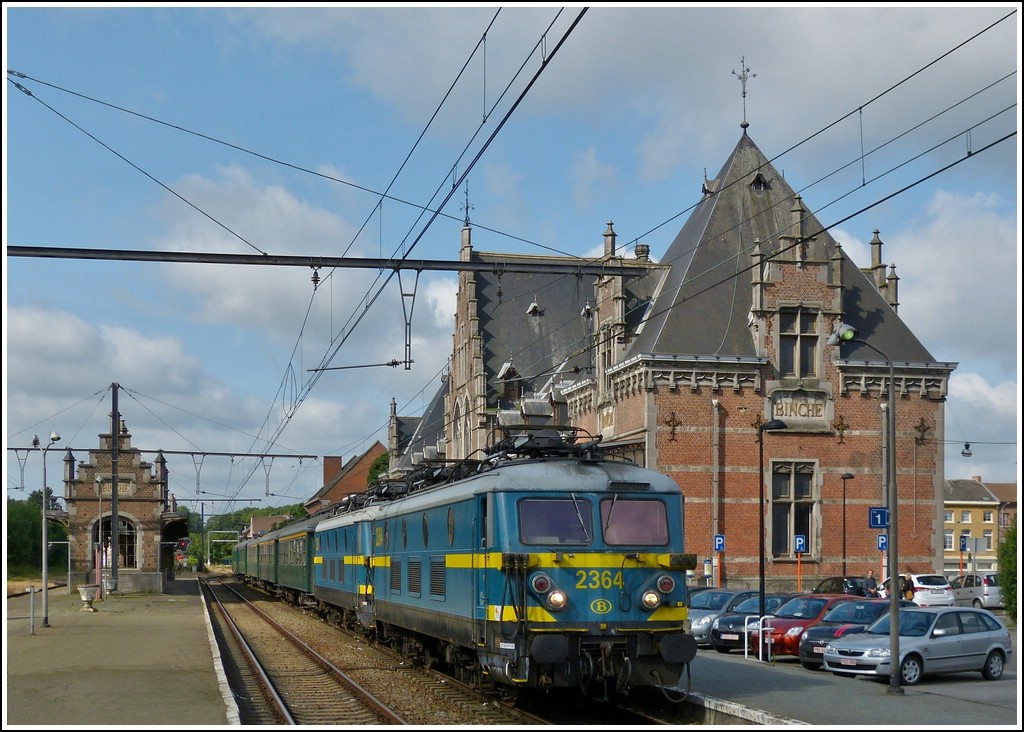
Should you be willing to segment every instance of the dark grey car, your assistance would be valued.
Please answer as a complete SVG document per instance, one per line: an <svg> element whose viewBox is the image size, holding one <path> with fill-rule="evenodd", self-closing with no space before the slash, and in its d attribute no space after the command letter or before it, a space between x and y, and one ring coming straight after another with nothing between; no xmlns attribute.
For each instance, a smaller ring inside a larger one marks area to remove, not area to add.
<svg viewBox="0 0 1024 732"><path fill-rule="evenodd" d="M865 579L863 576L836 576L826 578L822 580L816 585L812 591L814 593L840 594L866 596Z"/></svg>
<svg viewBox="0 0 1024 732"><path fill-rule="evenodd" d="M700 647L710 645L710 632L713 621L723 613L729 612L740 603L750 597L759 595L759 590L724 590L712 589L696 595L692 597L688 616L691 626L691 632Z"/></svg>

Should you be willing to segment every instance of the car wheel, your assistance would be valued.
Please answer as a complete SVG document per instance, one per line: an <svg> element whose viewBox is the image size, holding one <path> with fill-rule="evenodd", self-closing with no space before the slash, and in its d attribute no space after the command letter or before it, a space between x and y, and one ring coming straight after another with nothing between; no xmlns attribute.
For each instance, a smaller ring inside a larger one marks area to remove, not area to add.
<svg viewBox="0 0 1024 732"><path fill-rule="evenodd" d="M923 671L922 661L918 655L911 654L904 659L900 666L900 676L902 683L906 686L912 686L918 684L921 679Z"/></svg>
<svg viewBox="0 0 1024 732"><path fill-rule="evenodd" d="M974 607L979 609L983 608L983 604L981 600L979 598L975 598L973 602Z"/></svg>
<svg viewBox="0 0 1024 732"><path fill-rule="evenodd" d="M805 668L813 671L819 669L822 665L819 663L801 660L801 665Z"/></svg>
<svg viewBox="0 0 1024 732"><path fill-rule="evenodd" d="M997 651L991 651L986 660L982 672L983 677L987 680L997 680L1002 677L1005 661L1001 653Z"/></svg>
<svg viewBox="0 0 1024 732"><path fill-rule="evenodd" d="M729 653L731 649L730 648L718 645L713 646L717 652L727 654Z"/></svg>

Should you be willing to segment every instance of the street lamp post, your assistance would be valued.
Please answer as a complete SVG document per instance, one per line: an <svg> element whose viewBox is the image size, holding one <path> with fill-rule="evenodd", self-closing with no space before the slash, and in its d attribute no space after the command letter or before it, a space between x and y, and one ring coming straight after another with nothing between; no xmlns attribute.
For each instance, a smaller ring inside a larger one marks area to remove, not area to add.
<svg viewBox="0 0 1024 732"><path fill-rule="evenodd" d="M759 447L759 484L760 492L759 515L759 608L759 616L763 619L766 611L765 600L765 490L763 449L764 437L764 432L784 429L788 426L779 419L773 419L760 425L758 437Z"/></svg>
<svg viewBox="0 0 1024 732"><path fill-rule="evenodd" d="M848 325L840 323L836 330L828 339L828 345L836 346L843 342L857 342L869 348L882 356L888 367L888 382L887 397L889 405L886 435L888 460L887 469L888 483L887 500L889 512L889 535L887 545L887 556L889 580L888 592L890 603L890 661L891 665L890 682L887 692L893 694L904 694L900 679L899 627L900 623L899 608L900 594L898 588L898 496L896 484L896 410L894 378L894 365L888 354L864 340L857 338L857 330Z"/></svg>
<svg viewBox="0 0 1024 732"><path fill-rule="evenodd" d="M47 491L46 458L47 452L50 447L61 439L55 431L51 431L49 441L42 449L42 479L43 483L42 494L42 527L41 531L42 545L41 549L42 557L41 563L42 567L42 627L50 627L48 621L48 523L47 516L48 502ZM34 435L32 443L35 448L41 447L39 437Z"/></svg>
<svg viewBox="0 0 1024 732"><path fill-rule="evenodd" d="M847 546L846 542L847 532L846 514L847 496L847 488L846 484L847 480L855 478L852 473L846 473L841 476L843 488L843 500L842 505L843 509L842 520L842 573L845 578L847 571Z"/></svg>

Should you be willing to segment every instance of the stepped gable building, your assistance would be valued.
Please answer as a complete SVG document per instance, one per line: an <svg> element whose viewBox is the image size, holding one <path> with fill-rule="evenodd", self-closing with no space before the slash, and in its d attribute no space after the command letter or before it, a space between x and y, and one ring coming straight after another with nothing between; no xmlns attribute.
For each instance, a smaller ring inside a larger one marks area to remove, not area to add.
<svg viewBox="0 0 1024 732"><path fill-rule="evenodd" d="M742 136L716 177L694 186L703 197L659 263L650 261L648 246L638 244L632 257L621 256L611 222L604 233L604 260L636 268L636 276L569 277L502 272L501 263L522 257L475 252L468 220L462 231L461 260L494 261L493 272L460 272L443 440L449 460L469 457L492 441L498 410L520 408L525 418L539 416L585 428L639 463L672 475L686 496L686 549L712 562L716 578L730 587L755 587L759 578L760 436L764 440L766 583L772 589L796 589L802 577L826 576L872 569L888 575L877 529L869 529L868 508L886 504L887 396L891 363L896 399L896 450L900 564L922 572L943 567L944 404L953 363L937 362L899 316L895 266L887 270L877 230L871 242L871 266L858 268L748 136L744 122ZM828 339L841 322L857 328L857 341L828 346ZM785 422L783 430L760 430L772 418ZM724 551L715 551L716 537L725 539Z"/></svg>
<svg viewBox="0 0 1024 732"><path fill-rule="evenodd" d="M163 453L159 451L153 463L142 460L142 452L132 445L132 437L123 419L118 419L116 467L113 458L114 435L100 433L98 448L89 450L86 459L78 462L69 448L64 456L64 513L48 511L48 519L60 521L67 526L70 551L72 585L102 583L107 589L122 592L162 592L164 581L174 576L174 543L188 536L187 514L178 513L175 498L168 491L168 471ZM116 542L111 534L114 526L113 489L115 478L117 483ZM115 578L113 551L109 549L115 542L117 547Z"/></svg>

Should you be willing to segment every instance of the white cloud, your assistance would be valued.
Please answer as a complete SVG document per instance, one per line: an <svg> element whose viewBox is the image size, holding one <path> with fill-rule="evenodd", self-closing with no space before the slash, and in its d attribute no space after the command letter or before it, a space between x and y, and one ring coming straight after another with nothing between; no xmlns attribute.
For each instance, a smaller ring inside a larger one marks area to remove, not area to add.
<svg viewBox="0 0 1024 732"><path fill-rule="evenodd" d="M1007 334L1020 332L1010 317L1020 307L1020 247L1015 220L999 211L1006 204L993 194L971 194L937 191L919 219L907 221L905 227L885 237L884 260L898 264L896 271L900 278L900 313L921 340L940 361L983 357L985 373L1009 375L1016 368L1020 355L1018 344Z"/></svg>
<svg viewBox="0 0 1024 732"><path fill-rule="evenodd" d="M586 210L591 208L594 200L593 193L598 188L604 196L614 192L616 180L615 168L611 165L600 161L595 148L590 147L577 157L571 166L570 174L573 184L574 200L579 209Z"/></svg>

